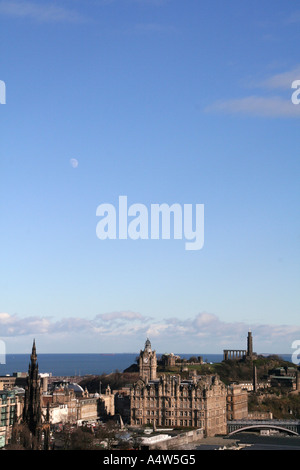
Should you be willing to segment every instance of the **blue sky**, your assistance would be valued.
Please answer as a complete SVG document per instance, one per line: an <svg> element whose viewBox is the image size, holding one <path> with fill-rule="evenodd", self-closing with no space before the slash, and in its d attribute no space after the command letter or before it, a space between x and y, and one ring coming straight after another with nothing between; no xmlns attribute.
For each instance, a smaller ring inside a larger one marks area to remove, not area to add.
<svg viewBox="0 0 300 470"><path fill-rule="evenodd" d="M9 352L28 352L35 336L39 352L136 352L142 347L147 335L158 352L217 353L226 348L244 348L248 329L252 330L256 352L290 353L292 341L300 339L299 310L299 141L300 107L291 103L292 81L300 79L299 44L300 9L295 2L273 1L127 0L66 0L54 1L0 0L1 79L6 83L6 105L0 105L1 133L0 185L1 205L0 335ZM117 206L119 195L127 195L129 204L205 204L205 244L201 251L184 250L184 240L99 240L96 236L96 208L103 202Z"/></svg>

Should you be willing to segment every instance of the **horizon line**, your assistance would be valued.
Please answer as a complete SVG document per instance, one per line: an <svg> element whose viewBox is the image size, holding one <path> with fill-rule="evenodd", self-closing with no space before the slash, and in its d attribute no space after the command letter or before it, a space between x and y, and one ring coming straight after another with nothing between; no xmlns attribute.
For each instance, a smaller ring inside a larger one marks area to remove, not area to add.
<svg viewBox="0 0 300 470"><path fill-rule="evenodd" d="M44 354L51 354L55 355L64 354L83 354L81 355L88 354L106 355L129 354L139 354L139 351L133 352L128 352L122 351L124 352L37 352L37 356ZM178 355L183 354L181 355L186 355L190 354L194 356L201 356L205 354L210 355L223 355L223 352L207 352L203 353L195 352L191 352L183 353L185 352L178 353L177 351L172 354ZM259 355L291 355L291 353L283 352L260 352L255 354ZM31 353L23 352L12 352L10 353L6 353L6 355L14 355L18 354L23 355ZM156 352L160 355L169 354L173 353L165 352Z"/></svg>

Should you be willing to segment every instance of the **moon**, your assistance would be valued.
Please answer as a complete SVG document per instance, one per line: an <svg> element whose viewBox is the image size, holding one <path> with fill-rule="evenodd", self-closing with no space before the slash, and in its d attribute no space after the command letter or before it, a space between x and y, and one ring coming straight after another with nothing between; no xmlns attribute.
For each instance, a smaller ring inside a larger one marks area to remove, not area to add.
<svg viewBox="0 0 300 470"><path fill-rule="evenodd" d="M78 166L78 160L74 158L71 158L70 161L70 163L73 168L77 168Z"/></svg>

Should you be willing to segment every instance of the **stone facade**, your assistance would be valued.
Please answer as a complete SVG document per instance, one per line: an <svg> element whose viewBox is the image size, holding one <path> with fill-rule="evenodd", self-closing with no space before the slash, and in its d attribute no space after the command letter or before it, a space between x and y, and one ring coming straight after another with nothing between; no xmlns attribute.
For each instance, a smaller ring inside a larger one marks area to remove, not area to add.
<svg viewBox="0 0 300 470"><path fill-rule="evenodd" d="M216 434L226 434L226 397L227 393L225 385L216 376L198 377L194 377L190 380L181 380L180 375L175 376L163 376L156 380L144 381L141 379L132 387L130 399L130 421L132 425L145 425L177 427L192 427L203 428L207 436L213 436Z"/></svg>
<svg viewBox="0 0 300 470"><path fill-rule="evenodd" d="M230 385L227 390L227 420L234 420L247 419L248 415L248 392L239 385Z"/></svg>
<svg viewBox="0 0 300 470"><path fill-rule="evenodd" d="M141 378L145 380L145 379L152 380L156 379L157 363L156 352L152 350L150 341L147 339L144 350L140 350L139 365L139 370Z"/></svg>
<svg viewBox="0 0 300 470"><path fill-rule="evenodd" d="M83 390L78 384L65 381L62 383L56 384L52 390L42 396L44 410L48 404L49 405L50 415L50 420L51 424L57 424L58 422L59 416L61 416L61 422L66 422L78 425L96 421L101 416L106 416L107 413L114 414L113 402L115 397L111 394L109 386L105 394L101 395L97 394L89 394L87 390Z"/></svg>
<svg viewBox="0 0 300 470"><path fill-rule="evenodd" d="M157 379L156 370L152 370L152 378L149 378L149 368L145 374L144 362L145 352L151 356L151 345L148 339L144 351L140 351L140 379L132 386L130 394L130 424L135 425L145 425L175 427L192 427L203 428L206 436L213 436L217 434L227 434L226 403L227 390L225 385L220 381L218 375L202 376L194 376L189 380L181 380L180 375L163 375Z"/></svg>
<svg viewBox="0 0 300 470"><path fill-rule="evenodd" d="M106 417L115 415L115 397L113 393L112 393L109 384L106 389L104 394L100 394L99 397L100 405L99 403L100 412L100 416Z"/></svg>
<svg viewBox="0 0 300 470"><path fill-rule="evenodd" d="M98 398L94 397L85 397L80 399L77 408L77 419L76 424L78 425L82 425L86 423L92 422L97 420L99 416L98 409L99 408L98 403L99 403Z"/></svg>
<svg viewBox="0 0 300 470"><path fill-rule="evenodd" d="M180 360L180 357L176 355L173 353L165 353L167 354L163 354L161 358L161 364L164 366L168 367L172 367L176 365L176 360Z"/></svg>
<svg viewBox="0 0 300 470"><path fill-rule="evenodd" d="M247 419L250 420L269 420L273 419L273 413L269 411L253 411L255 412L248 413L248 415Z"/></svg>

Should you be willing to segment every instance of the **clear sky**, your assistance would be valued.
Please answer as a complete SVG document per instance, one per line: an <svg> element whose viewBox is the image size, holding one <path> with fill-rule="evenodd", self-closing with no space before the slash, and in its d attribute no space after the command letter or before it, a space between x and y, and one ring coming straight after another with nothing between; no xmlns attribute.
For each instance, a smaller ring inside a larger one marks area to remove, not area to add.
<svg viewBox="0 0 300 470"><path fill-rule="evenodd" d="M299 310L299 195L299 146L300 106L292 103L292 82L300 78L300 8L297 3L278 0L225 1L218 0L0 0L0 79L6 84L6 103L0 105L1 134L0 149L1 241L0 300L0 337L6 344L7 352L30 352L34 337L39 352L138 352L149 335L153 348L160 352L220 353L225 348L245 348L248 329L252 330L256 352L290 353L293 341L300 339ZM200 251L186 251L184 240L99 240L96 235L98 204L109 203L118 208L119 195L126 195L130 204L205 204L205 243Z"/></svg>

